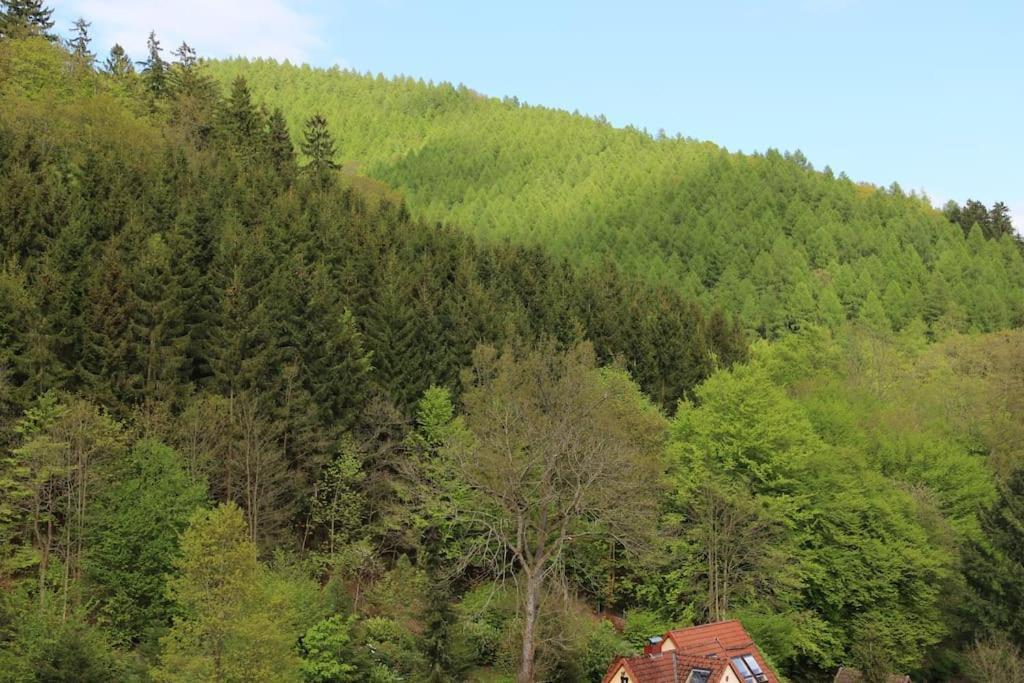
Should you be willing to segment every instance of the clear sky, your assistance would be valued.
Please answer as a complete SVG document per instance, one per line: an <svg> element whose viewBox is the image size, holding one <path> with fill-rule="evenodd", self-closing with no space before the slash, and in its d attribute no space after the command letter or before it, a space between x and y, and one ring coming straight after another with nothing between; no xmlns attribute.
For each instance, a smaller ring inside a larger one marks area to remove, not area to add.
<svg viewBox="0 0 1024 683"><path fill-rule="evenodd" d="M204 56L261 56L462 83L488 95L515 95L527 102L604 115L616 125L630 124L713 141L732 150L801 149L818 169L827 164L859 180L925 191L935 202L972 197L990 204L999 199L1011 206L1019 231L1024 221L1024 0L976 0L972 1L858 0L545 1L273 0L58 0L52 3L62 32L78 14L93 22L96 52L104 53L115 40L123 44L133 58L141 59L146 35L154 28L168 52L184 38Z"/></svg>

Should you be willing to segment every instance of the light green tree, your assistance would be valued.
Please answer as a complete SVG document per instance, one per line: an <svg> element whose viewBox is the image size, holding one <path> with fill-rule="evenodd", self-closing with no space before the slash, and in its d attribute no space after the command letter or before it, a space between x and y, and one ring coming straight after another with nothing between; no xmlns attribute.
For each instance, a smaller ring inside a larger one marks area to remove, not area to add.
<svg viewBox="0 0 1024 683"><path fill-rule="evenodd" d="M179 612L169 633L161 640L162 650L158 667L153 672L154 679L162 682L211 681L228 683L246 681L299 681L299 658L294 646L299 634L290 630L295 622L294 607L285 600L258 559L256 546L249 538L246 522L240 509L231 502L211 510L197 511L181 540L181 556L175 563L178 573L169 583L168 591Z"/></svg>

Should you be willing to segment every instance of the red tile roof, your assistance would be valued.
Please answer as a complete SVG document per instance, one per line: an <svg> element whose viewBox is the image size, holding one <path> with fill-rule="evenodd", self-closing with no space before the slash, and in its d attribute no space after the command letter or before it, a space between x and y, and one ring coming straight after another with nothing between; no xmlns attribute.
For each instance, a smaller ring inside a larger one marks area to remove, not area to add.
<svg viewBox="0 0 1024 683"><path fill-rule="evenodd" d="M711 681L717 681L727 666L727 661L682 654L676 651L670 651L628 658L620 657L613 662L604 676L603 683L619 683L614 678L622 665L625 665L626 671L631 683L684 683L693 669L705 669L711 672Z"/></svg>
<svg viewBox="0 0 1024 683"><path fill-rule="evenodd" d="M738 620L730 620L670 631L664 636L665 640L672 639L675 645L681 652L706 655L712 653L722 656L733 650L741 649L753 646L753 640L744 629Z"/></svg>
<svg viewBox="0 0 1024 683"><path fill-rule="evenodd" d="M754 642L739 621L731 620L671 631L665 634L658 653L628 658L620 657L612 663L603 679L603 683L619 683L613 679L620 667L624 665L631 683L685 683L687 677L694 668L711 670L710 682L716 683L727 668L732 667L730 658L745 655L753 656L770 683L778 683L778 678L768 665ZM676 648L665 651L665 646L670 639ZM733 669L740 683L744 680L737 670Z"/></svg>
<svg viewBox="0 0 1024 683"><path fill-rule="evenodd" d="M767 663L754 642L738 620L730 620L670 631L664 637L664 641L671 640L681 654L706 657L711 656L726 660L736 656L748 654L752 655L767 677L770 683L778 683L778 678Z"/></svg>

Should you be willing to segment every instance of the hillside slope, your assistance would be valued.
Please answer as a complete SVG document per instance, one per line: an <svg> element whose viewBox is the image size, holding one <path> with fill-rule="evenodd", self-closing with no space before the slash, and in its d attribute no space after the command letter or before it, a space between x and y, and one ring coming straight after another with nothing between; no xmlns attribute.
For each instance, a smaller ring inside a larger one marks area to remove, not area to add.
<svg viewBox="0 0 1024 683"><path fill-rule="evenodd" d="M1020 264L1011 244L951 233L921 201L855 188L844 213L807 214L804 226L834 226L860 264L821 268L800 261L800 232L780 221L780 246L716 281L711 297L729 279L757 305L775 302L796 332L752 343L718 310L706 310L673 287L653 286L615 267L628 253L579 269L541 247L472 238L458 221L439 226L414 219L386 184L297 161L283 117L261 112L242 82L222 92L185 63L143 72L100 73L55 43L34 38L0 41L0 583L0 671L21 680L206 680L216 657L243 678L299 680L321 665L365 681L423 680L440 670L453 680L511 680L525 634L515 577L527 570L479 550L489 507L466 508L479 475L502 471L478 444L531 414L533 436L500 449L519 510L550 512L566 507L546 492L562 487L590 434L635 456L602 468L630 485L602 484L591 498L633 511L640 533L618 534L595 515L572 524L541 611L538 680L598 681L612 658L673 625L739 617L779 670L795 681L828 681L840 663L912 672L915 680L956 680L976 653L1003 647L999 663L1021 660L1005 639L1024 643L1019 596L1024 596L1018 528L1024 501L1024 331L958 335L927 344L924 336L973 325L1012 297ZM793 161L732 156L680 141L678 149L718 154L694 207L728 191L744 164L765 175L758 201L804 208L815 187L838 188ZM883 278L921 268L929 287L895 335L891 291ZM569 353L591 379L569 401L551 399ZM866 289L849 325L836 288L849 277ZM588 341L603 364L619 358L649 398L675 413L667 420L615 367L593 368ZM729 236L727 256L763 235L723 224L707 235ZM630 198L655 196L647 183L629 195L601 195L608 213L628 214ZM835 330L804 324L832 290ZM508 117L549 115L577 126L569 115L510 108ZM865 232L903 224L908 241ZM527 375L514 356L552 359ZM654 466L665 475L659 485L634 486ZM621 635L596 615L624 615ZM721 265L702 244L693 258ZM722 217L746 212L721 199ZM608 398L615 410L587 422ZM611 140L622 133L594 123Z"/></svg>
<svg viewBox="0 0 1024 683"><path fill-rule="evenodd" d="M920 319L937 335L950 329L988 331L1019 325L1024 319L1024 261L1014 239L986 240L980 232L967 236L923 198L905 194L898 186L878 188L814 170L801 154L734 155L712 144L679 138L653 137L635 129L617 129L601 120L482 96L462 86L434 85L406 78L386 79L337 70L239 59L207 63L208 72L224 84L243 74L260 102L283 109L293 134L312 110L325 114L350 165L403 191L413 213L427 220L451 223L489 242L506 238L525 244L542 244L585 268L610 258L626 270L741 315L748 327L770 337L810 322L834 326L846 319L880 317L897 331Z"/></svg>

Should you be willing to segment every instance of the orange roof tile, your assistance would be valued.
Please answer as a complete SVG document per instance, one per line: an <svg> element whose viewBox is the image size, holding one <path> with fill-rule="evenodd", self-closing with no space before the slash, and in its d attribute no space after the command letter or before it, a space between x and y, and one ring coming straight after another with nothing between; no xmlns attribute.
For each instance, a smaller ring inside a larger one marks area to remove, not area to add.
<svg viewBox="0 0 1024 683"><path fill-rule="evenodd" d="M693 669L705 669L711 672L711 680L716 681L728 665L727 661L683 654L676 651L658 653L627 658L622 656L613 662L604 676L603 683L619 683L613 678L623 664L631 683L684 683Z"/></svg>
<svg viewBox="0 0 1024 683"><path fill-rule="evenodd" d="M777 677L768 665L753 640L738 620L730 620L670 631L664 637L665 641L672 640L680 654L707 657L717 657L727 661L732 657L747 654L752 655L767 677L770 683L778 683Z"/></svg>

